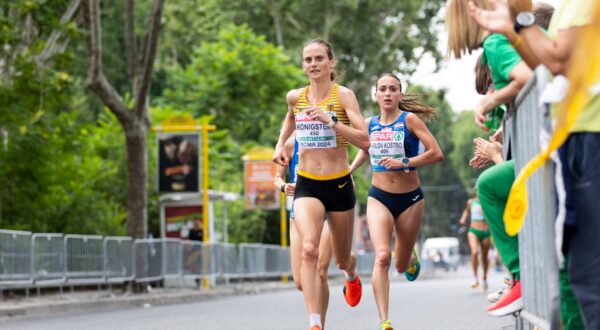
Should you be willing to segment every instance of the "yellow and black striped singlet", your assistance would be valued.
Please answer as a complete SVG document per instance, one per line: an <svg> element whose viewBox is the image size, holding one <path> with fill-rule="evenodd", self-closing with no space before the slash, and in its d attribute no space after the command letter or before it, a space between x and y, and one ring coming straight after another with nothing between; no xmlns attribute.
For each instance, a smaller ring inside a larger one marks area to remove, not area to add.
<svg viewBox="0 0 600 330"><path fill-rule="evenodd" d="M339 100L339 84L334 84L331 92L327 99L317 104L324 112L334 112L339 121L345 125L350 126L350 121L345 111L342 107ZM312 105L307 98L307 94L309 86L307 86L300 94L297 100L294 110L294 115L296 115ZM336 141L338 147L348 147L348 141L342 136L336 132Z"/></svg>

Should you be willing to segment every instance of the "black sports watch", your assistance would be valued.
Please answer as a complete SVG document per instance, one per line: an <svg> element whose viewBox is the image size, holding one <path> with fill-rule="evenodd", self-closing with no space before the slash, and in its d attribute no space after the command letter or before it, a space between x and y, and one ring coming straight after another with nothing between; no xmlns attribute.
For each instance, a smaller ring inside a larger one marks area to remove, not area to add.
<svg viewBox="0 0 600 330"><path fill-rule="evenodd" d="M534 25L535 23L535 17L533 13L531 12L521 12L517 14L516 20L514 25L514 29L517 34L524 28L530 27Z"/></svg>
<svg viewBox="0 0 600 330"><path fill-rule="evenodd" d="M333 115L330 117L331 119L326 125L331 128L332 128L337 124L339 120L338 119L335 115Z"/></svg>
<svg viewBox="0 0 600 330"><path fill-rule="evenodd" d="M401 161L403 165L403 171L407 173L410 172L409 165L410 161L409 158L405 157L401 159Z"/></svg>

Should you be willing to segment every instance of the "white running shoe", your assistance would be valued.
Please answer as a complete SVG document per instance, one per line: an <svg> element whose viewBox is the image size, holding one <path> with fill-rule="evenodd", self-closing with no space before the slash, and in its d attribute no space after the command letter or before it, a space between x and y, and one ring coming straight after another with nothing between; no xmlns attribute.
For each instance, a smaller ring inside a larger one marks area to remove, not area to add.
<svg viewBox="0 0 600 330"><path fill-rule="evenodd" d="M492 303L494 303L498 301L509 287L506 287L491 293L487 295L487 300Z"/></svg>

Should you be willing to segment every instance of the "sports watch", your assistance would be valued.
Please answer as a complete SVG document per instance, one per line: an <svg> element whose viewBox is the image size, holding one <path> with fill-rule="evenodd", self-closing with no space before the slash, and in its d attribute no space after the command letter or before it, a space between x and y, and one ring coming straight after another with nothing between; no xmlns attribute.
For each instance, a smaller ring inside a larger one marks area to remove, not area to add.
<svg viewBox="0 0 600 330"><path fill-rule="evenodd" d="M533 13L531 12L521 12L516 16L516 20L514 25L514 29L517 34L524 28L530 27L534 25L535 23L535 17Z"/></svg>
<svg viewBox="0 0 600 330"><path fill-rule="evenodd" d="M330 118L332 119L326 124L329 128L333 128L338 122L338 118L334 115L333 114Z"/></svg>
<svg viewBox="0 0 600 330"><path fill-rule="evenodd" d="M409 158L405 157L401 159L401 160L403 167L403 171L407 173L410 171L409 166L409 162L410 162Z"/></svg>

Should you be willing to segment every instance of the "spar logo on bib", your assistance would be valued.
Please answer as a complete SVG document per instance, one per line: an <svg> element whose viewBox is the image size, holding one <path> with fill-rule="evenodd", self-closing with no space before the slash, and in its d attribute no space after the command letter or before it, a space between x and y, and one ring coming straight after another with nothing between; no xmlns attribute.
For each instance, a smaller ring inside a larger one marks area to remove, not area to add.
<svg viewBox="0 0 600 330"><path fill-rule="evenodd" d="M386 131L380 131L378 132L372 132L371 137L371 141L375 142L382 141L403 141L404 137L404 133L402 132Z"/></svg>

